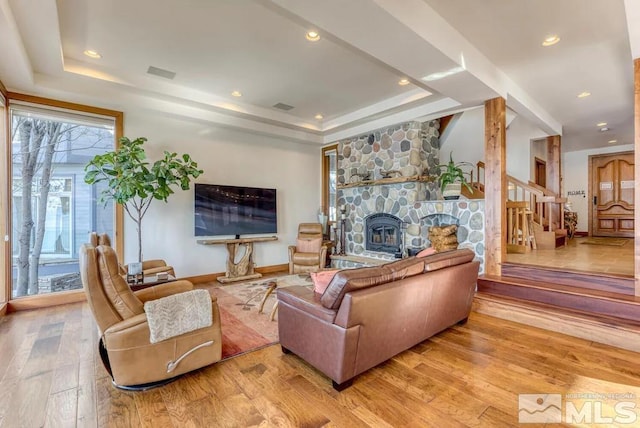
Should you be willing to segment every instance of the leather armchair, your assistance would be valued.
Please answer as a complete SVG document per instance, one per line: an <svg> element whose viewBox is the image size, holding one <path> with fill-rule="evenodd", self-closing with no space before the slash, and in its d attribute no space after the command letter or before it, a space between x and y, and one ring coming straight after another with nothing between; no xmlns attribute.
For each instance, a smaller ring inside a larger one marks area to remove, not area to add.
<svg viewBox="0 0 640 428"><path fill-rule="evenodd" d="M289 274L312 272L320 270L326 266L327 247L321 243L323 239L322 226L320 223L300 223L298 229L298 241L297 246L288 246L289 258ZM318 249L314 251L308 251L308 248L302 248L302 246L314 246L315 244Z"/></svg>
<svg viewBox="0 0 640 428"><path fill-rule="evenodd" d="M172 266L167 265L165 261L161 259L154 259L141 262L144 276L152 276L158 273L165 272L172 276L176 277L174 269ZM99 235L95 232L90 232L90 244L95 247L99 245L104 245L111 246L111 241L109 236L105 233ZM126 275L128 270L128 265L119 265L121 275Z"/></svg>
<svg viewBox="0 0 640 428"><path fill-rule="evenodd" d="M149 326L144 309L144 302L178 293L193 290L193 285L188 281L177 281L148 288L134 293L120 274L117 258L114 249L107 245L94 246L85 243L80 250L80 270L83 287L100 332L100 354L106 369L111 375L115 386L126 389L144 389L168 382L180 375L221 360L221 323L216 298L212 298L212 325L155 343L151 343Z"/></svg>

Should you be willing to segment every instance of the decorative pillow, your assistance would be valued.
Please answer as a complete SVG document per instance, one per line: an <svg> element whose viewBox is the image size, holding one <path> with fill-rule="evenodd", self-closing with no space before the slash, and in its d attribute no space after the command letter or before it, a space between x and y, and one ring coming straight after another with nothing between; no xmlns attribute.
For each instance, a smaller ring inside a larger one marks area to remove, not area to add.
<svg viewBox="0 0 640 428"><path fill-rule="evenodd" d="M423 257L434 254L437 252L434 247L429 247L419 252L416 256L417 257Z"/></svg>
<svg viewBox="0 0 640 428"><path fill-rule="evenodd" d="M322 295L335 275L339 270L335 269L336 270L327 270L315 272L311 272L310 275L314 285L314 291Z"/></svg>
<svg viewBox="0 0 640 428"><path fill-rule="evenodd" d="M298 238L296 246L297 252L308 253L319 253L322 246L322 236L317 238Z"/></svg>

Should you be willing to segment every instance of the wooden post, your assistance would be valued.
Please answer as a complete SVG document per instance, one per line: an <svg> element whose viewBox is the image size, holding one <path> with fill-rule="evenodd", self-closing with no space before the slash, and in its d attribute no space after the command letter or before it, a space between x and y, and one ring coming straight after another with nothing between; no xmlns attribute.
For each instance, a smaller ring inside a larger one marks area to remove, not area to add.
<svg viewBox="0 0 640 428"><path fill-rule="evenodd" d="M546 178L546 188L554 192L557 196L561 196L562 190L561 165L561 137L558 135L547 137L547 155ZM549 221L555 223L553 230L561 227L563 212L563 208L557 204L549 204ZM549 230L552 230L551 223Z"/></svg>
<svg viewBox="0 0 640 428"><path fill-rule="evenodd" d="M561 137L558 135L547 137L547 146L546 187L558 195L562 194L561 161Z"/></svg>
<svg viewBox="0 0 640 428"><path fill-rule="evenodd" d="M634 159L635 163L634 170L635 180L636 184L634 192L634 232L635 252L634 256L635 274L635 295L640 296L640 214L639 210L640 204L640 188L637 184L640 177L640 58L634 59L634 78L635 82L634 89L634 130L635 128L634 137L635 142L634 145L635 152Z"/></svg>
<svg viewBox="0 0 640 428"><path fill-rule="evenodd" d="M485 223L485 274L492 275L501 275L501 263L505 260L506 252L506 224L505 219L506 211L506 101L501 96L485 102Z"/></svg>

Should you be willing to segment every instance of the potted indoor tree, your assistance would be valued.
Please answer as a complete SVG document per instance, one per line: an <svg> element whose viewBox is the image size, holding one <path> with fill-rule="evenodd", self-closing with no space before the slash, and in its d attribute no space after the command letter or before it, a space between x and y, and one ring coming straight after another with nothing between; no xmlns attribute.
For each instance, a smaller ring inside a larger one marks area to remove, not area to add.
<svg viewBox="0 0 640 428"><path fill-rule="evenodd" d="M473 190L464 175L464 172L461 167L464 166L472 166L472 164L465 162L455 163L452 158L452 151L450 154L450 159L448 163L439 165L437 167L439 171L438 178L438 182L442 195L445 200L458 199L463 185L472 193Z"/></svg>
<svg viewBox="0 0 640 428"><path fill-rule="evenodd" d="M127 214L135 222L138 238L138 261L142 263L142 247L141 228L142 220L151 203L155 199L167 202L167 198L174 193L172 187L179 185L182 190L188 190L191 178L195 178L203 173L187 153L180 156L175 153L164 151L164 157L150 164L147 159L143 146L147 139L143 137L132 140L123 136L119 141L119 146L115 151L95 156L86 166L85 183L90 184L103 183L107 186L100 194L100 202L105 202L110 199L123 206Z"/></svg>

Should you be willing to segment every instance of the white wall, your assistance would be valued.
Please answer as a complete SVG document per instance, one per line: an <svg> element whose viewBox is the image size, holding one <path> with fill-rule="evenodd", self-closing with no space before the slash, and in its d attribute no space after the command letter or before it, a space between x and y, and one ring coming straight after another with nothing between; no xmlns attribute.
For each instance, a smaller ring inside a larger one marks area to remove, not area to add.
<svg viewBox="0 0 640 428"><path fill-rule="evenodd" d="M531 179L531 168L532 160L534 155L531 151L531 140L534 139L548 136L545 132L521 116L516 116L508 126L506 134L506 156L507 160L506 165L506 173L526 183Z"/></svg>
<svg viewBox="0 0 640 428"><path fill-rule="evenodd" d="M634 151L634 146L629 144L596 149L569 152L562 155L562 170L564 197L571 191L584 191L584 197L580 195L576 196L567 196L569 202L571 202L573 210L578 213L578 218L577 231L584 232L588 232L588 211L591 207L590 200L590 195L587 194L589 181L588 170L588 162L589 156L594 155L630 151Z"/></svg>
<svg viewBox="0 0 640 428"><path fill-rule="evenodd" d="M484 160L484 106L473 109L464 111L457 121L450 123L451 129L447 129L445 140L441 140L440 161L442 163L448 160L449 153L453 151L454 162L468 161L475 165L479 160ZM526 182L530 179L530 140L536 138L547 136L546 133L523 118L509 111L507 123L506 142L507 174Z"/></svg>
<svg viewBox="0 0 640 428"><path fill-rule="evenodd" d="M125 113L125 135L130 138L147 137L149 141L145 145L148 156L153 160L159 158L164 150L190 154L205 173L195 180L202 183L277 188L278 230L278 241L254 244L254 260L257 266L269 266L288 262L287 246L295 244L298 224L302 222L317 221L317 212L321 198L321 147L290 142L230 129L216 127L201 122L164 116L156 113L136 111ZM155 200L143 220L143 259L162 258L172 265L179 277L200 275L225 271L227 254L225 245L198 245L194 233L194 196L193 185L189 191L175 189L176 193L170 196L167 203ZM125 228L125 262L137 260L137 237L134 223L126 217Z"/></svg>
<svg viewBox="0 0 640 428"><path fill-rule="evenodd" d="M449 155L452 151L453 158L456 163L461 162L469 162L474 165L479 161L484 159L484 107L480 107L464 111L460 117L450 123L444 135L441 139L440 154L440 163L443 164L449 160Z"/></svg>

